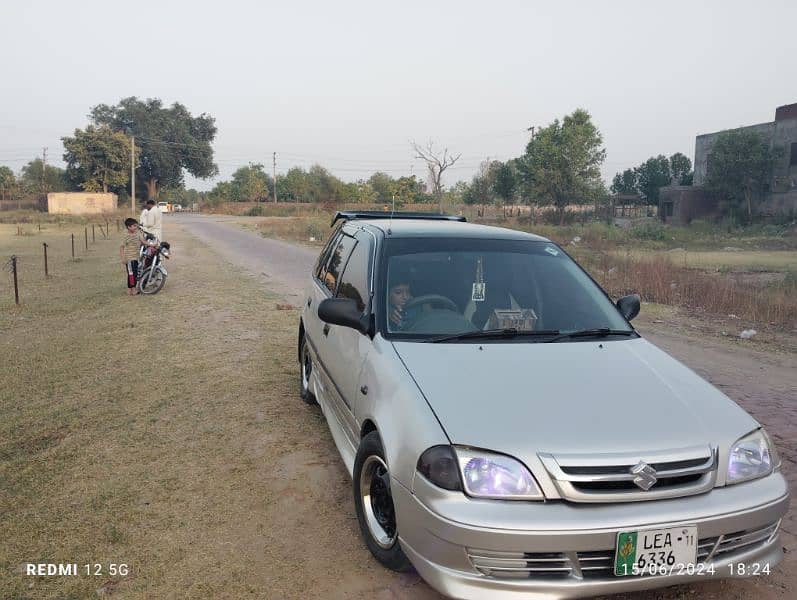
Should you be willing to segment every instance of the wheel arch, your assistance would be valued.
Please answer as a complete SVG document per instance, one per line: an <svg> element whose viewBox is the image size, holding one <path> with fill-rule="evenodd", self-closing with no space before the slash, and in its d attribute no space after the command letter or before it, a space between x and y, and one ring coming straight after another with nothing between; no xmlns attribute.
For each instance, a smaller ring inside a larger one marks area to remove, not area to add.
<svg viewBox="0 0 797 600"><path fill-rule="evenodd" d="M300 364L302 360L302 345L305 335L305 330L302 319L300 319L298 334L297 343L297 359Z"/></svg>

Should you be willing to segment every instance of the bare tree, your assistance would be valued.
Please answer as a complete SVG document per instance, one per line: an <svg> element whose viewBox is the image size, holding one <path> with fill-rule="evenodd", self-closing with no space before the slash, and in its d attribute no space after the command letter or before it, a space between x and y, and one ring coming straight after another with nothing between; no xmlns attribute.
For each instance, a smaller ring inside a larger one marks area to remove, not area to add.
<svg viewBox="0 0 797 600"><path fill-rule="evenodd" d="M422 159L426 163L432 188L432 193L438 200L440 213L443 213L442 199L443 197L442 174L446 169L454 164L461 157L461 153L454 156L448 152L448 148L444 148L441 152L434 147L434 143L430 140L424 147L413 141L412 146L416 154L416 158Z"/></svg>

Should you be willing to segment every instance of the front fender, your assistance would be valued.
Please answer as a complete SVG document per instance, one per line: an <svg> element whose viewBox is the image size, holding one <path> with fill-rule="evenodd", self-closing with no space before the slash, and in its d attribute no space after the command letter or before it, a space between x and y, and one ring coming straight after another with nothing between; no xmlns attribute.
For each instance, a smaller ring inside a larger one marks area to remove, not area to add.
<svg viewBox="0 0 797 600"><path fill-rule="evenodd" d="M163 273L164 277L168 276L167 270L161 265L158 265L156 268Z"/></svg>
<svg viewBox="0 0 797 600"><path fill-rule="evenodd" d="M367 394L359 394L355 410L358 423L361 428L366 421L374 423L381 438L391 475L411 490L418 457L423 451L432 446L450 442L423 395L396 352L392 344L377 334L361 375L360 385L367 388Z"/></svg>

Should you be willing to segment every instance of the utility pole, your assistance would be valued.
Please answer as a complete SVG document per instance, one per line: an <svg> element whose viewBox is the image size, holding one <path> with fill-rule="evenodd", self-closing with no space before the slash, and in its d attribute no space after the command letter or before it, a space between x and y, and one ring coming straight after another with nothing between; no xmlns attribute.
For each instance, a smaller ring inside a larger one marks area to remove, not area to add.
<svg viewBox="0 0 797 600"><path fill-rule="evenodd" d="M276 164L276 152L273 152L273 170L274 192L274 199L275 205L277 202L277 187Z"/></svg>
<svg viewBox="0 0 797 600"><path fill-rule="evenodd" d="M134 145L134 136L131 136L131 215L134 219L136 214L135 205L135 168Z"/></svg>
<svg viewBox="0 0 797 600"><path fill-rule="evenodd" d="M47 151L47 147L43 147L43 158L42 181L42 193L46 195L46 165Z"/></svg>

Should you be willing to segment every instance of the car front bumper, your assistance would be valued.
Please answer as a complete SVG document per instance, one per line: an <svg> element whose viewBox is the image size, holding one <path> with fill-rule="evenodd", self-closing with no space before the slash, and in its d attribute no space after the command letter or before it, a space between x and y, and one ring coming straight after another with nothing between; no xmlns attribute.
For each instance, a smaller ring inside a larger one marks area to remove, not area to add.
<svg viewBox="0 0 797 600"><path fill-rule="evenodd" d="M422 577L439 592L454 598L547 598L572 598L641 590L717 578L750 576L769 572L783 558L777 527L789 504L787 483L779 472L759 480L712 490L707 494L660 501L590 505L561 502L521 502L476 500L437 488L422 477L416 476L415 493L394 480L392 487L402 548ZM694 569L675 569L672 574L619 577L613 575L614 551L618 531L673 527L696 524L699 538L698 563Z"/></svg>

